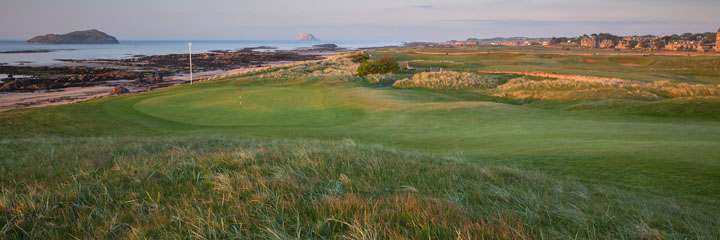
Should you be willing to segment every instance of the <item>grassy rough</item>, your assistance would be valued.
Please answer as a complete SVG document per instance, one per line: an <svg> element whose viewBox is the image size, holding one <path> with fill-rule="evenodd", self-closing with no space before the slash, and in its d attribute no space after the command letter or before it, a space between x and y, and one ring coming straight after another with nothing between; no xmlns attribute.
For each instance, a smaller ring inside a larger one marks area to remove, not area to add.
<svg viewBox="0 0 720 240"><path fill-rule="evenodd" d="M643 238L648 239L682 238L717 239L720 222L719 209L670 198L625 191L610 186L590 184L506 167L489 167L454 156L436 156L396 150L377 145L356 144L353 140L327 141L303 140L289 141L255 140L216 137L106 138L42 138L7 140L0 141L0 238L75 238L108 239L122 238L269 239L343 238L350 239L415 239L419 238L460 239L498 238L506 239L565 238L607 239Z"/></svg>
<svg viewBox="0 0 720 240"><path fill-rule="evenodd" d="M507 81L509 77L504 75L483 75L465 72L444 71L446 72L423 72L416 74L410 79L404 79L396 81L392 86L396 88L417 88L440 89L477 89L494 88Z"/></svg>

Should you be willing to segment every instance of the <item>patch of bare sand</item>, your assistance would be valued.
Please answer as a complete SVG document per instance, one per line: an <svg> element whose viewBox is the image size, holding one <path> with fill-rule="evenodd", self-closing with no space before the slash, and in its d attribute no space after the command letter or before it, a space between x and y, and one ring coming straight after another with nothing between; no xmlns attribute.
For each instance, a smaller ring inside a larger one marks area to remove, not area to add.
<svg viewBox="0 0 720 240"><path fill-rule="evenodd" d="M111 86L93 86L89 87L73 87L53 90L30 92L16 92L0 93L0 110L5 110L30 107L40 107L73 103L85 101L96 98L110 95L112 88Z"/></svg>

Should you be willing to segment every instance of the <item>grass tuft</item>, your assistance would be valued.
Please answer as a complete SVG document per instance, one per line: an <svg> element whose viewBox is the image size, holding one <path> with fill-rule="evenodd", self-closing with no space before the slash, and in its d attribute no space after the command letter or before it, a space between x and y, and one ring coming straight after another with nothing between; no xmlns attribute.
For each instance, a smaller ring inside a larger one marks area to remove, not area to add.
<svg viewBox="0 0 720 240"><path fill-rule="evenodd" d="M11 140L3 141L0 152L3 162L0 178L0 238L249 238L282 239L333 238L358 239L437 238L471 239L492 238L515 239L562 238L717 238L720 216L717 209L669 198L621 190L610 186L582 183L570 178L560 178L514 168L485 166L453 156L427 155L356 143L351 140L330 141L300 140L293 141L240 139L216 137L160 138L62 138Z"/></svg>

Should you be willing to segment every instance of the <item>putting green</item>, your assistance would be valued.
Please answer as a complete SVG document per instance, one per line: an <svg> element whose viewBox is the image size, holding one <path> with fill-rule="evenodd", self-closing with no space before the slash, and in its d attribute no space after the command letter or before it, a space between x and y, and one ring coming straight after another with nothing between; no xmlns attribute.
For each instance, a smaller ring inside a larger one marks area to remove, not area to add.
<svg viewBox="0 0 720 240"><path fill-rule="evenodd" d="M237 126L260 125L268 126L325 125L353 117L353 111L338 108L332 103L340 100L337 95L323 88L297 87L282 86L272 87L253 86L243 88L242 97L242 104L236 87L218 86L194 91L181 91L149 98L132 105L137 110L146 114L167 120L203 126Z"/></svg>

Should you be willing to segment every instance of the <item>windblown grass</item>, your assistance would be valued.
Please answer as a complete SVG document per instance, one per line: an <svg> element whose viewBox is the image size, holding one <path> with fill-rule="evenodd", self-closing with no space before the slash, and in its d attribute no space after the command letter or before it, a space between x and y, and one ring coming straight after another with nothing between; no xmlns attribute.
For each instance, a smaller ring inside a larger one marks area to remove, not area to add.
<svg viewBox="0 0 720 240"><path fill-rule="evenodd" d="M392 86L396 88L417 88L440 89L474 89L493 88L503 83L509 79L509 77L504 75L482 75L474 73L449 71L445 71L443 72L424 72L416 74L410 79L404 79L396 81Z"/></svg>
<svg viewBox="0 0 720 240"><path fill-rule="evenodd" d="M545 100L570 101L587 100L618 99L631 99L658 100L660 97L652 93L635 89L630 89L621 87L614 84L594 82L584 82L569 80L552 80L534 81L521 78L516 78L490 92L494 96L506 98L528 100L526 99Z"/></svg>
<svg viewBox="0 0 720 240"><path fill-rule="evenodd" d="M567 101L611 99L661 100L680 97L720 97L720 84L696 84L671 82L666 80L647 83L616 78L607 78L588 76L540 73L520 73L493 75L482 75L464 72L445 71L440 73L426 72L415 74L412 79L397 80L392 87L401 88L454 89L491 89L490 93L495 96L519 99L538 99ZM520 75L528 75L523 77L506 80Z"/></svg>
<svg viewBox="0 0 720 240"><path fill-rule="evenodd" d="M565 101L570 100L627 99L650 100L652 101L683 97L720 97L720 85L702 84L674 83L667 81L661 81L645 84L622 84L606 82L574 80L563 79L538 81L521 78L516 78L498 87L493 93L495 96L508 97L518 99L545 99Z"/></svg>
<svg viewBox="0 0 720 240"><path fill-rule="evenodd" d="M237 77L248 82L272 83L306 81L304 82L325 81L338 81L342 82L353 81L362 81L363 78L354 76L359 63L354 63L350 57L357 53L348 52L346 53L338 53L320 61L314 61L302 64L297 64L292 66L263 69L259 69L255 71L248 72Z"/></svg>
<svg viewBox="0 0 720 240"><path fill-rule="evenodd" d="M409 238L458 239L502 238L507 239L568 238L642 238L649 239L680 238L717 239L720 220L718 209L659 196L624 191L613 187L582 183L572 179L560 178L504 167L490 167L467 161L463 157L425 155L372 145L357 144L351 140L325 142L310 140L285 141L247 140L227 138L167 138L60 138L4 140L0 143L0 193L0 238L184 238L207 239L222 238L283 239L334 238L361 239L405 239Z"/></svg>

